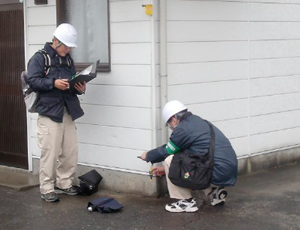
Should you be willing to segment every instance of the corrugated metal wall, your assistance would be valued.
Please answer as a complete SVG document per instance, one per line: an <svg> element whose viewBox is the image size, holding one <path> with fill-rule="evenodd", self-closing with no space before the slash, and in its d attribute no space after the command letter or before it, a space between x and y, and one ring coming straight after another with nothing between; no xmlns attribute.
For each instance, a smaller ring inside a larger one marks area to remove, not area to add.
<svg viewBox="0 0 300 230"><path fill-rule="evenodd" d="M0 164L5 165L24 168L28 168L27 149L27 138L26 115L22 93L19 78L21 71L25 69L24 62L24 28L23 11L18 4L15 9L4 11L0 11L0 94Z"/></svg>

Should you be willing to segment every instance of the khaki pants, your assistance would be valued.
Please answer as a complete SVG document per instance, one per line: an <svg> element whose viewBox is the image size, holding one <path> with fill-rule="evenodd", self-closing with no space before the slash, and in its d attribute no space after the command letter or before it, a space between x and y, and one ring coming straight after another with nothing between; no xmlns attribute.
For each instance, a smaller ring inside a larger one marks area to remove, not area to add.
<svg viewBox="0 0 300 230"><path fill-rule="evenodd" d="M187 199L192 198L191 189L180 187L173 184L170 180L168 176L169 172L170 165L174 155L171 155L167 157L164 162L165 168L166 177L168 189L169 193L171 198L178 199ZM211 186L203 191L207 197L212 190L212 187Z"/></svg>
<svg viewBox="0 0 300 230"><path fill-rule="evenodd" d="M75 174L77 168L78 150L76 127L70 116L65 110L62 123L55 122L47 117L39 115L38 117L37 124L38 144L41 150L40 165L40 173L39 177L40 183L40 193L45 194L54 191L55 182L59 188L64 189L71 187Z"/></svg>

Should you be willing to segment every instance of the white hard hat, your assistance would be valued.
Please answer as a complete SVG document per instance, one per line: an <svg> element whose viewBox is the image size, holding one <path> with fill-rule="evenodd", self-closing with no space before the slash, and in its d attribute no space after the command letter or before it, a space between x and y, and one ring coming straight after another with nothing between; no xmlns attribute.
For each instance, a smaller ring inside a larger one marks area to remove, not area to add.
<svg viewBox="0 0 300 230"><path fill-rule="evenodd" d="M77 47L76 43L77 37L77 33L75 28L71 25L67 23L62 23L64 24L60 24L56 29L53 34L58 40L64 44L69 47Z"/></svg>
<svg viewBox="0 0 300 230"><path fill-rule="evenodd" d="M175 100L169 102L164 106L163 111L163 119L166 124L167 122L171 117L180 112L187 109L185 105L179 101Z"/></svg>

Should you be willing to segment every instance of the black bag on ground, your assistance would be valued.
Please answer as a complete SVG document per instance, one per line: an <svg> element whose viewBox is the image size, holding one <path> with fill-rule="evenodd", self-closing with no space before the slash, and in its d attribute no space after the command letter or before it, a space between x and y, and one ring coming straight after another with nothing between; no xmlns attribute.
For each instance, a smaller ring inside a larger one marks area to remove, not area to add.
<svg viewBox="0 0 300 230"><path fill-rule="evenodd" d="M78 191L78 195L90 195L97 192L98 190L98 186L102 179L102 176L94 169L83 175L78 177L80 180L80 184L77 189Z"/></svg>
<svg viewBox="0 0 300 230"><path fill-rule="evenodd" d="M169 178L172 183L180 187L189 188L195 190L202 190L207 188L210 186L213 168L213 156L215 141L215 136L211 123L207 122L209 124L211 136L210 143L209 152L204 156L198 156L194 154L187 150L181 152L174 155L169 170Z"/></svg>

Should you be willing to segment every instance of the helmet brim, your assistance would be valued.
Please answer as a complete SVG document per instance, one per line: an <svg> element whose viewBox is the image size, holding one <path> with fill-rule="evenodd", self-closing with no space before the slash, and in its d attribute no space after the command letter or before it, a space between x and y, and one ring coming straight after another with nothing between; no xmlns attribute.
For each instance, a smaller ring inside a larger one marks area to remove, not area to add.
<svg viewBox="0 0 300 230"><path fill-rule="evenodd" d="M76 44L72 43L62 43L69 47L74 48L78 47L77 46Z"/></svg>

